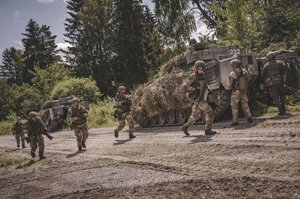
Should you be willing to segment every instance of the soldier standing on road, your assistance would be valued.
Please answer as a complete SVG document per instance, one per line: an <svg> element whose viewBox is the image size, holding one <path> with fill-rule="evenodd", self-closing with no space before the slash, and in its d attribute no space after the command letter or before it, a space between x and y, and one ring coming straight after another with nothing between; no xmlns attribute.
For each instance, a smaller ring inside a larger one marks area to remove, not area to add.
<svg viewBox="0 0 300 199"><path fill-rule="evenodd" d="M22 124L21 119L18 115L15 122L14 120L14 122L12 126L12 130L13 134L14 135L16 139L18 149L20 146L20 141L21 139L22 147L22 148L26 148L25 143L25 138L24 140L25 136L24 134L23 123Z"/></svg>
<svg viewBox="0 0 300 199"><path fill-rule="evenodd" d="M237 59L233 59L230 63L231 67L232 66L233 70L230 74L229 79L229 87L232 91L231 96L231 106L232 110L233 120L232 126L238 125L239 124L238 120L239 114L239 109L238 111L239 106L239 102L241 102L242 108L247 119L249 123L253 122L251 113L248 104L248 95L247 97L248 91L248 75L246 70L242 67L242 63Z"/></svg>
<svg viewBox="0 0 300 199"><path fill-rule="evenodd" d="M204 62L199 60L195 62L194 66L195 72L195 81L191 84L191 88L189 88L187 95L190 99L194 100L194 103L192 109L192 113L186 124L181 127L181 129L185 134L185 135L189 136L188 129L191 125L195 123L201 116L201 112L203 111L205 116L205 135L212 135L216 134L216 132L212 130L212 125L214 120L214 116L212 108L211 108L206 100L206 97L208 93L208 89L207 84L205 80L205 64Z"/></svg>
<svg viewBox="0 0 300 199"><path fill-rule="evenodd" d="M88 112L84 106L80 105L80 100L77 98L73 98L72 101L72 106L69 108L68 113L68 117L71 128L72 130L73 128L77 141L78 151L82 151L82 148L86 148L86 141L88 137L88 127L86 123L87 123Z"/></svg>
<svg viewBox="0 0 300 199"><path fill-rule="evenodd" d="M38 117L36 112L33 111L29 113L29 118L25 124L25 127L27 131L28 136L30 141L31 153L32 158L35 158L35 150L36 152L38 146L39 150L39 157L41 159L39 160L47 158L44 156L44 147L45 149L44 143L44 139L42 135L43 134L47 133L47 129L45 125L40 117Z"/></svg>
<svg viewBox="0 0 300 199"><path fill-rule="evenodd" d="M266 56L268 62L264 65L263 70L263 76L265 80L265 86L273 100L273 105L275 105L279 110L279 114L277 115L282 115L286 114L285 104L284 97L284 86L286 82L287 73L288 69L288 66L281 61L280 60L276 60L276 53L274 52L268 52Z"/></svg>
<svg viewBox="0 0 300 199"><path fill-rule="evenodd" d="M126 95L126 87L122 86L121 85L118 89L117 96L116 94L115 101L115 107L116 109L114 113L115 118L119 121L119 126L114 130L114 134L117 139L118 137L118 135L121 130L125 127L125 120L126 120L129 126L129 139L132 139L136 137L137 136L133 135L134 124L131 113L131 109L132 103L130 97Z"/></svg>

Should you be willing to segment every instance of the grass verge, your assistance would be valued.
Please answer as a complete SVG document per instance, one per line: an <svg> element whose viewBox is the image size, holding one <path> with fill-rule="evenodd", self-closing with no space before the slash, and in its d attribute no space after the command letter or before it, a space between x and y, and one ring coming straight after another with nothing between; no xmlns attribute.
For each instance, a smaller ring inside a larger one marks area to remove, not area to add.
<svg viewBox="0 0 300 199"><path fill-rule="evenodd" d="M116 121L112 115L112 114L114 111L114 99L110 98L109 98L95 104L91 104L90 107L89 111L88 124L89 128L104 127L109 127L116 126L118 122Z"/></svg>
<svg viewBox="0 0 300 199"><path fill-rule="evenodd" d="M28 160L28 159L24 157L16 158L12 158L5 156L0 156L0 168L2 167L6 167L12 165L20 164Z"/></svg>

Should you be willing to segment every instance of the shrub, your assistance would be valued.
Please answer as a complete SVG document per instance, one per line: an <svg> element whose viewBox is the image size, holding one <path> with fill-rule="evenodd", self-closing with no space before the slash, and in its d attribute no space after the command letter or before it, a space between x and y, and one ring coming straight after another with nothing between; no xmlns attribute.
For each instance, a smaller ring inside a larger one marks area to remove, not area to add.
<svg viewBox="0 0 300 199"><path fill-rule="evenodd" d="M32 84L35 89L39 91L38 92L42 99L42 101L44 101L48 99L52 91L56 84L60 83L59 82L67 80L71 78L69 70L62 65L58 63L56 63L51 65L45 69L42 69L37 67L35 68L34 77L32 80Z"/></svg>
<svg viewBox="0 0 300 199"><path fill-rule="evenodd" d="M95 104L91 104L90 107L88 121L88 126L91 128L93 128L101 126L113 126L117 124L117 121L113 118L112 114L114 110L113 105L114 107L114 100L111 98L109 98Z"/></svg>
<svg viewBox="0 0 300 199"><path fill-rule="evenodd" d="M15 107L14 100L14 90L12 86L5 80L0 79L0 94L1 92L0 99L0 105L1 109L0 114L0 121L6 118L9 114Z"/></svg>
<svg viewBox="0 0 300 199"><path fill-rule="evenodd" d="M64 96L70 96L72 95L89 101L95 103L97 102L100 96L100 93L95 81L88 78L71 78L73 79L66 80L58 83L54 88L51 93L51 98L54 99Z"/></svg>

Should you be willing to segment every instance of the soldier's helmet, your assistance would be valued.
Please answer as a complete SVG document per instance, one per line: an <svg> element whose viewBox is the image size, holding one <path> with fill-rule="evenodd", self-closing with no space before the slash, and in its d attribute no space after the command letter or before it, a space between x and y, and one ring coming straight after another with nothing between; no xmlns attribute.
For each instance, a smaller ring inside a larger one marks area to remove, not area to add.
<svg viewBox="0 0 300 199"><path fill-rule="evenodd" d="M71 102L71 103L80 102L80 99L79 99L75 97L74 97Z"/></svg>
<svg viewBox="0 0 300 199"><path fill-rule="evenodd" d="M205 62L200 60L199 60L195 62L194 66L195 70L199 70L197 69L202 68L204 71L205 67L204 69L205 65Z"/></svg>
<svg viewBox="0 0 300 199"><path fill-rule="evenodd" d="M234 59L230 61L230 65L234 68L240 67L242 63L237 59Z"/></svg>
<svg viewBox="0 0 300 199"><path fill-rule="evenodd" d="M37 112L33 111L32 110L29 114L29 117L37 116L38 115Z"/></svg>
<svg viewBox="0 0 300 199"><path fill-rule="evenodd" d="M266 56L266 59L269 61L277 59L276 58L276 53L274 52L268 52Z"/></svg>
<svg viewBox="0 0 300 199"><path fill-rule="evenodd" d="M123 90L126 90L126 87L124 86L120 86L118 89L119 92Z"/></svg>

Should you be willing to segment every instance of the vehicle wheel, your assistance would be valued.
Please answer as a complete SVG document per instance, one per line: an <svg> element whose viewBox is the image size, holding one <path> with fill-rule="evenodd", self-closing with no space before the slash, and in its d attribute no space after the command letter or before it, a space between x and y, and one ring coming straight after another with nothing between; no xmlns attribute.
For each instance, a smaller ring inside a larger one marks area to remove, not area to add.
<svg viewBox="0 0 300 199"><path fill-rule="evenodd" d="M59 122L56 120L52 120L50 119L48 124L48 128L50 132L52 132L58 129Z"/></svg>
<svg viewBox="0 0 300 199"><path fill-rule="evenodd" d="M155 115L153 118L152 116L149 120L149 125L154 126L157 124L157 119Z"/></svg>
<svg viewBox="0 0 300 199"><path fill-rule="evenodd" d="M161 113L163 114L159 114L157 117L157 124L160 125L164 125L165 123L166 117L165 113Z"/></svg>
<svg viewBox="0 0 300 199"><path fill-rule="evenodd" d="M176 110L176 119L178 123L182 125L183 124L185 123L187 119L186 112L183 110Z"/></svg>
<svg viewBox="0 0 300 199"><path fill-rule="evenodd" d="M214 94L217 98L217 101L215 109L212 111L214 111L214 115L215 119L218 119L223 116L224 112L230 107L230 97L229 92L224 89L218 89L220 90L216 90Z"/></svg>
<svg viewBox="0 0 300 199"><path fill-rule="evenodd" d="M176 119L175 111L172 110L172 111L167 112L166 116L167 124L174 124Z"/></svg>

